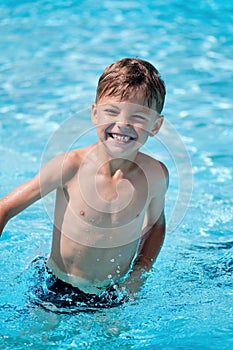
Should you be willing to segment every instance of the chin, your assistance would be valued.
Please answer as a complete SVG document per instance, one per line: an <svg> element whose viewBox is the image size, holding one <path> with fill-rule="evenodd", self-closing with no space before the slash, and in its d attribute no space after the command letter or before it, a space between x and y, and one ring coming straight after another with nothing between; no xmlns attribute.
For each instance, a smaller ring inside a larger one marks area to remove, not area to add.
<svg viewBox="0 0 233 350"><path fill-rule="evenodd" d="M105 144L105 148L108 154L113 158L129 158L133 155L139 151L139 147L135 147L135 144L126 145L122 144L118 145L109 145Z"/></svg>

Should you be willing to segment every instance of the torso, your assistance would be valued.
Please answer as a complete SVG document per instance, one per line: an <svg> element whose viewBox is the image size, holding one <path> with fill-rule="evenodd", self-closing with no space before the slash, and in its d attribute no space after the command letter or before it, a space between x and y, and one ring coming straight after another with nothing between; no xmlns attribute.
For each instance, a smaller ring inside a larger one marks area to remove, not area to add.
<svg viewBox="0 0 233 350"><path fill-rule="evenodd" d="M115 184L103 174L98 174L96 168L92 163L84 161L79 169L72 178L57 190L53 239L51 258L61 272L67 274L80 277L92 283L103 282L120 279L128 271L136 253L140 241L144 220L145 213L150 201L150 181L143 171L137 168L127 175L117 188L118 196L117 196Z"/></svg>

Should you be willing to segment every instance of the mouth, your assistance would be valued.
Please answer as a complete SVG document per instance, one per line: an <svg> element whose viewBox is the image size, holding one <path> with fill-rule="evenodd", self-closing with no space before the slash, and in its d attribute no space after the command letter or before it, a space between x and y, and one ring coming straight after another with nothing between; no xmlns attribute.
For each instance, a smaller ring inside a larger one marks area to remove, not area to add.
<svg viewBox="0 0 233 350"><path fill-rule="evenodd" d="M135 137L127 135L115 133L107 133L108 136L117 141L123 143L127 143L133 140L135 140Z"/></svg>

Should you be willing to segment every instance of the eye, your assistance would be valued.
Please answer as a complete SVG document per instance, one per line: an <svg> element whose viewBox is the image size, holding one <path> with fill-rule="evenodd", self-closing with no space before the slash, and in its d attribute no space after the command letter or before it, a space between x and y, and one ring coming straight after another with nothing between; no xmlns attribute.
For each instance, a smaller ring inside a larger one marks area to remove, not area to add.
<svg viewBox="0 0 233 350"><path fill-rule="evenodd" d="M140 115L133 115L132 117L137 120L141 121L145 121L146 119L144 116Z"/></svg>
<svg viewBox="0 0 233 350"><path fill-rule="evenodd" d="M119 112L113 109L105 109L105 112L110 115L117 115L118 113Z"/></svg>

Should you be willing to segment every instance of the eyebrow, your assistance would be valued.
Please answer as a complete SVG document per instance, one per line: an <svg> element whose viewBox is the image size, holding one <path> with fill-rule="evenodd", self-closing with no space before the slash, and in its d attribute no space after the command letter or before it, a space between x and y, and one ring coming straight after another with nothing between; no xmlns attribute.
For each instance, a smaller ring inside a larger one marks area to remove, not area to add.
<svg viewBox="0 0 233 350"><path fill-rule="evenodd" d="M116 105L109 103L105 104L104 103L104 107L110 107L115 108L119 110L121 109Z"/></svg>
<svg viewBox="0 0 233 350"><path fill-rule="evenodd" d="M134 114L140 114L140 113L148 115L149 113L150 115L150 111L159 115L159 113L151 108L149 108L149 107L136 104L135 104L128 102L132 105L134 105L138 107L133 113ZM121 102L106 103L102 104L103 108L114 108L118 111L122 110L117 106L120 104L125 102L123 101ZM100 104L101 106L101 103Z"/></svg>
<svg viewBox="0 0 233 350"><path fill-rule="evenodd" d="M140 113L148 113L149 110L150 112L150 108L149 108L145 106L138 105L136 106L140 106L139 109L134 112L135 114ZM116 102L116 104L110 103L103 104L103 106L115 108L119 110L121 109L118 106L119 103L123 103L121 102Z"/></svg>

